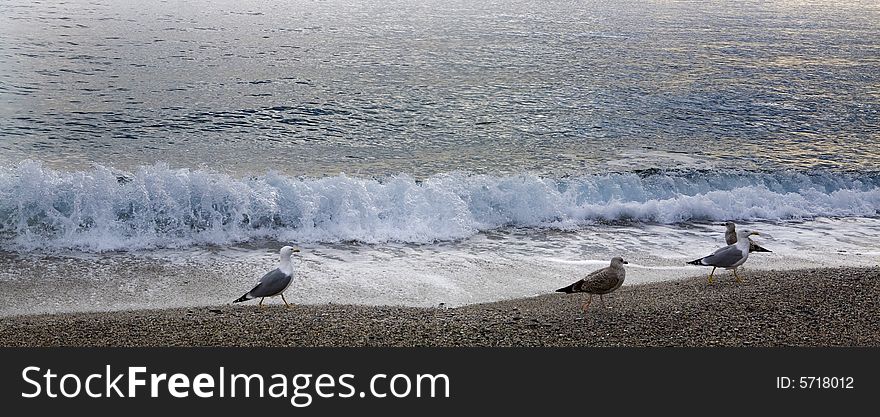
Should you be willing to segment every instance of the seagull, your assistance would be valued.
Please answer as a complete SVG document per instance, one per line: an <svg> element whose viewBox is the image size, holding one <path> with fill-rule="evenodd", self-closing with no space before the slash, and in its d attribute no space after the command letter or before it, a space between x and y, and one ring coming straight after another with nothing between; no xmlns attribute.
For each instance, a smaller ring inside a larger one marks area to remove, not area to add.
<svg viewBox="0 0 880 417"><path fill-rule="evenodd" d="M726 228L725 237L726 243L729 245L735 244L737 242L736 225L732 222L729 221L725 223ZM769 250L760 246L750 239L749 238L750 245L749 252L773 252Z"/></svg>
<svg viewBox="0 0 880 417"><path fill-rule="evenodd" d="M713 268L708 277L708 282L713 284L714 273L715 269L719 267L727 269L732 269L737 282L742 282L736 271L738 267L745 263L749 255L749 236L754 235L759 235L759 233L744 229L737 232L737 242L716 250L713 254L687 263L693 265L712 266Z"/></svg>
<svg viewBox="0 0 880 417"><path fill-rule="evenodd" d="M612 258L610 266L600 269L589 274L584 278L566 287L556 290L556 292L570 293L583 292L590 294L587 302L583 304L582 310L586 313L591 303L593 294L598 294L603 307L605 306L602 295L607 294L616 290L621 286L625 278L625 270L623 264L629 264L620 257Z"/></svg>
<svg viewBox="0 0 880 417"><path fill-rule="evenodd" d="M292 254L301 250L290 246L284 246L280 251L280 262L277 268L264 275L257 283L255 287L232 303L236 303L245 301L260 297L259 307L263 307L263 298L280 295L286 306L290 307L285 298L283 293L287 288L292 280L293 269L291 259Z"/></svg>

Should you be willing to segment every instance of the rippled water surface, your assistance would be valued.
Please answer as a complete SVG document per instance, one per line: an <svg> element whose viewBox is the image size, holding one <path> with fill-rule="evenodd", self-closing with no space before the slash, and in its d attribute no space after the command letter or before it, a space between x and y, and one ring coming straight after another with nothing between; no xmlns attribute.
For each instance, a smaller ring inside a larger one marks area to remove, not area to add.
<svg viewBox="0 0 880 417"><path fill-rule="evenodd" d="M579 173L700 163L763 169L778 167L877 170L880 162L880 3L847 1L438 1L138 1L78 0L60 2L0 1L0 163L10 163L31 157L59 167L85 167L93 162L124 169L165 160L175 167L211 166L232 173L261 173L269 169L297 175L410 173L419 177L454 170L487 173L539 172L544 174Z"/></svg>

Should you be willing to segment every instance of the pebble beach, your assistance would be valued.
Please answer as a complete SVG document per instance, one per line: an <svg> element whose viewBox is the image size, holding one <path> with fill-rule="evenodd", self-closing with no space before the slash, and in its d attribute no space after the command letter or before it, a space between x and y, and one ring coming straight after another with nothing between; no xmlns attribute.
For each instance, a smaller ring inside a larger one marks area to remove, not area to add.
<svg viewBox="0 0 880 417"><path fill-rule="evenodd" d="M587 294L553 294L452 308L426 308L324 304L284 307L278 299L267 300L267 306L237 305L150 310L10 316L0 318L0 346L14 347L61 346L117 346L121 347L172 346L360 347L365 346L421 347L612 346L880 346L880 268L811 269L788 271L746 271L744 282L737 284L730 273L718 273L714 284L707 284L706 277L626 286L605 297L605 309L596 296L587 314L580 311Z"/></svg>

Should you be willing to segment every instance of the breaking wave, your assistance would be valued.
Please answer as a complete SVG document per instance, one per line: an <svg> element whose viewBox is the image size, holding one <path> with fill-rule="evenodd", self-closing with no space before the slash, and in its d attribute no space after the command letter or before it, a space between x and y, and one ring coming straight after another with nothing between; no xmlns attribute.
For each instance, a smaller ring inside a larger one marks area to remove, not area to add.
<svg viewBox="0 0 880 417"><path fill-rule="evenodd" d="M15 166L0 169L0 248L15 251L58 248L95 252L215 244L230 244L265 238L301 242L338 242L342 241L427 243L462 239L480 232L506 227L570 229L596 222L634 221L660 223L731 220L794 220L818 217L875 217L880 209L880 173L706 171L617 173L548 179L528 173L509 176L476 175L458 172L436 175L420 181L405 175L376 178L361 178L341 175L319 178L296 178L273 173L251 178L239 178L208 170L171 168L165 163L141 167L130 173L99 166L89 170L69 172L53 170L36 161L24 161Z"/></svg>

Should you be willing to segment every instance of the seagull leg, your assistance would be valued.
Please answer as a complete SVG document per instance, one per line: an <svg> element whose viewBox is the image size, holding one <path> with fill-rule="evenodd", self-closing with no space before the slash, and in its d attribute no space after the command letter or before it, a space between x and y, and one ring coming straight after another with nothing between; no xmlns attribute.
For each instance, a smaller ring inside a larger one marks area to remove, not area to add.
<svg viewBox="0 0 880 417"><path fill-rule="evenodd" d="M284 302L286 307L290 308L292 306L286 300L283 293L282 292L281 297Z"/></svg>
<svg viewBox="0 0 880 417"><path fill-rule="evenodd" d="M586 313L591 303L592 299L592 294L590 294L588 299L586 303L583 304L582 309L584 313Z"/></svg>
<svg viewBox="0 0 880 417"><path fill-rule="evenodd" d="M606 306L604 302L604 299L602 294L600 294L600 299L602 306L603 309L607 307Z"/></svg>
<svg viewBox="0 0 880 417"><path fill-rule="evenodd" d="M264 297L261 297L260 301L258 305L261 308L265 307L263 305L263 303Z"/></svg>
<svg viewBox="0 0 880 417"><path fill-rule="evenodd" d="M708 277L708 283L711 284L713 283L714 274L716 267L713 267L713 268Z"/></svg>
<svg viewBox="0 0 880 417"><path fill-rule="evenodd" d="M733 272L734 273L736 280L736 282L741 283L742 281L740 277L737 273L737 269L735 268L734 267Z"/></svg>

